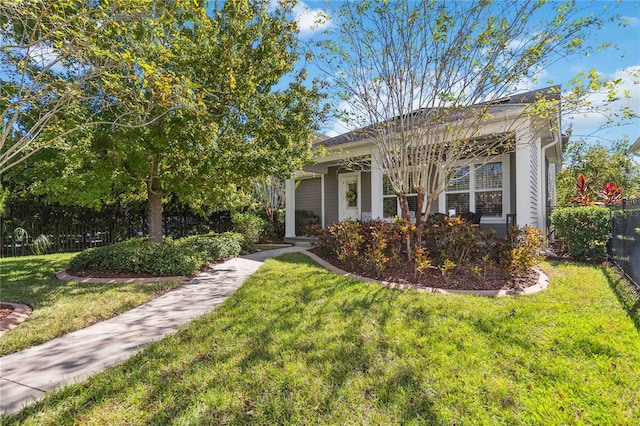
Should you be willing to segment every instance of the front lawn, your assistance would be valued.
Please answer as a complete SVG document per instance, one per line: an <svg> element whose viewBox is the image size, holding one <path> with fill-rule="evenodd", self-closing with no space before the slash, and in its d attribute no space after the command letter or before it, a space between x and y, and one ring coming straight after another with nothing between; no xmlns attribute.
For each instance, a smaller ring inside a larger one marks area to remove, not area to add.
<svg viewBox="0 0 640 426"><path fill-rule="evenodd" d="M20 303L32 306L33 311L29 318L19 326L0 338L0 356L15 352L85 327L94 323L116 316L150 300L181 284L180 280L152 283L108 284L83 283L56 280L54 273L67 267L70 259L78 253L64 253L40 256L31 256L0 259L0 301Z"/></svg>
<svg viewBox="0 0 640 426"><path fill-rule="evenodd" d="M607 276L601 267L566 263L542 265L552 275L550 288L533 296L494 298L432 294L395 290L338 276L319 267L302 254L290 254L268 262L225 304L169 337L150 346L126 362L78 384L67 387L4 422L8 424L243 424L401 424L544 425L567 424L636 425L640 415L640 334L609 285Z"/></svg>

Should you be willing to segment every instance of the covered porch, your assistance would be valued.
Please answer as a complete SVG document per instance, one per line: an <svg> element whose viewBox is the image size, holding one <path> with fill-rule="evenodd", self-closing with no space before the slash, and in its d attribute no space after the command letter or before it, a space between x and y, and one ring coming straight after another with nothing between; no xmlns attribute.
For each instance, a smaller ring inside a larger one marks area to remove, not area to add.
<svg viewBox="0 0 640 426"><path fill-rule="evenodd" d="M479 229L484 232L494 230L499 234L506 234L507 224L529 225L545 231L548 206L555 204L555 174L557 165L560 161L560 145L553 134L534 134L527 131L521 131L516 134L516 150L510 153L498 155L466 171L465 177L440 194L430 213L451 214L459 215L472 212L479 218ZM324 227L347 219L358 220L380 219L391 220L400 213L399 201L387 182L381 167L377 148L370 143L348 149L329 153L318 163L299 172L285 182L285 239L292 242L305 236L304 227L299 225L301 216L314 218L317 225ZM345 167L345 158L366 159L359 168ZM409 194L410 209L415 212L417 208L417 198Z"/></svg>

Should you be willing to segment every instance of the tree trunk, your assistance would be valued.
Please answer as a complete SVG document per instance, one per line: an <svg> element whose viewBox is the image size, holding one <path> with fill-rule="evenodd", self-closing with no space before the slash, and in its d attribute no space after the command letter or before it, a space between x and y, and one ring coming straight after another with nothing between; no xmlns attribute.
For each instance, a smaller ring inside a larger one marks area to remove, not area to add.
<svg viewBox="0 0 640 426"><path fill-rule="evenodd" d="M430 213L432 201L431 202L431 197L426 197L426 204L427 202L426 209L424 215L420 214L416 220L416 244L420 246L423 244L422 237L426 225L426 221ZM424 193L418 195L418 204L420 207L425 200Z"/></svg>
<svg viewBox="0 0 640 426"><path fill-rule="evenodd" d="M164 192L161 187L161 183L157 178L153 177L148 180L148 212L149 234L149 241L156 243L161 244L163 236L162 223L162 203Z"/></svg>
<svg viewBox="0 0 640 426"><path fill-rule="evenodd" d="M403 195L397 194L400 204L401 216L405 221L409 222L411 221L411 217L408 202L407 196Z"/></svg>

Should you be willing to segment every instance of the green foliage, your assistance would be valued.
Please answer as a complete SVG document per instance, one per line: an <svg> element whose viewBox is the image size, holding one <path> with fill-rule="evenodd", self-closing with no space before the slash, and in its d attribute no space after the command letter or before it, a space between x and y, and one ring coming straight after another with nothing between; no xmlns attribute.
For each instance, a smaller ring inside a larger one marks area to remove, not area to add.
<svg viewBox="0 0 640 426"><path fill-rule="evenodd" d="M106 246L84 250L70 261L69 271L93 270L122 273L144 273L161 276L182 275L188 275L196 271L201 265L200 259L189 250L179 250L172 239L166 239L163 244L155 244L144 238L137 238Z"/></svg>
<svg viewBox="0 0 640 426"><path fill-rule="evenodd" d="M237 256L241 251L246 238L238 233L228 232L221 234L212 233L201 235L195 235L179 239L175 241L176 247L181 250L190 251L196 256L200 257L204 263L221 260Z"/></svg>
<svg viewBox="0 0 640 426"><path fill-rule="evenodd" d="M176 241L168 238L164 240L163 244L155 244L144 238L137 238L106 246L85 250L72 259L69 267L70 271L92 270L108 272L125 273L142 273L158 276L190 275L196 272L204 265L212 261L219 260L240 254L242 236L233 233L217 234L210 234L187 237Z"/></svg>
<svg viewBox="0 0 640 426"><path fill-rule="evenodd" d="M552 225L556 231L558 237L566 244L569 253L571 257L582 260L589 259L603 259L606 254L606 244L611 235L610 213L607 208L596 206L580 206L576 207L571 207L559 208L553 211L551 215Z"/></svg>
<svg viewBox="0 0 640 426"><path fill-rule="evenodd" d="M293 5L289 2L273 7L262 1L229 0L206 6L200 2L135 2L140 11L120 32L110 26L102 36L103 47L134 62L133 69L114 73L117 104L111 108L94 110L100 103L83 105L68 115L89 115L109 124L118 116L124 127L102 125L68 136L64 150L48 149L40 152L30 168L14 172L24 174L33 191L48 194L63 203L96 206L130 196L151 199L150 218L150 238L159 239L162 200L170 194L197 210L226 210L247 202L248 195L239 188L251 188L250 178L270 175L281 178L311 159L310 137L322 118L318 105L322 97L318 87L305 81L306 74L297 67L300 54L296 26L288 14ZM143 127L136 125L146 117L154 118ZM291 78L288 85L279 85L284 76Z"/></svg>
<svg viewBox="0 0 640 426"><path fill-rule="evenodd" d="M308 226L316 225L320 225L320 217L314 211L310 210L295 210L295 231L296 235L306 235Z"/></svg>
<svg viewBox="0 0 640 426"><path fill-rule="evenodd" d="M474 232L472 226L458 217L451 217L435 215L428 219L423 236L423 243L433 259L440 264L448 259L459 265L467 264L471 260L477 258L480 250L478 238Z"/></svg>
<svg viewBox="0 0 640 426"><path fill-rule="evenodd" d="M373 220L369 221L345 221L334 224L324 230L320 230L319 243L319 248L327 253L334 255L354 271L364 271L373 275L378 278L387 266L399 261L403 244L408 238L412 228L408 226L402 221L391 223L380 220Z"/></svg>
<svg viewBox="0 0 640 426"><path fill-rule="evenodd" d="M602 144L590 144L581 140L570 140L563 153L563 165L557 176L558 205L563 206L568 205L575 193L575 184L581 173L587 177L592 188L603 188L609 183L615 184L624 190L627 197L632 198L638 195L640 190L640 174L629 150L629 143L625 141L616 143L608 147Z"/></svg>
<svg viewBox="0 0 640 426"><path fill-rule="evenodd" d="M271 223L257 214L250 212L232 212L232 220L235 231L243 236L248 244L258 243L268 236L272 228Z"/></svg>
<svg viewBox="0 0 640 426"><path fill-rule="evenodd" d="M9 191L7 188L3 187L1 183L0 184L0 214L1 216L4 212L6 207L6 201L9 195Z"/></svg>
<svg viewBox="0 0 640 426"><path fill-rule="evenodd" d="M415 271L415 276L417 277L423 273L427 269L433 267L431 259L429 259L427 251L424 247L420 246L415 248L412 253L413 260Z"/></svg>
<svg viewBox="0 0 640 426"><path fill-rule="evenodd" d="M508 240L511 244L508 257L501 261L502 266L513 277L522 276L535 266L544 260L542 253L545 243L545 239L542 233L536 228L527 225L521 228L517 227L513 227L509 233Z"/></svg>
<svg viewBox="0 0 640 426"><path fill-rule="evenodd" d="M52 243L47 236L42 234L30 241L30 237L28 231L21 227L19 227L14 230L13 235L16 242L24 246L29 246L31 252L35 255L41 255L46 253L52 247Z"/></svg>
<svg viewBox="0 0 640 426"><path fill-rule="evenodd" d="M542 252L546 241L542 233L536 228L527 225L523 227L512 226L505 237L500 237L493 231L482 236L485 243L485 248L484 253L481 259L485 275L487 267L493 264L498 265L513 277L519 277L541 262L544 258Z"/></svg>

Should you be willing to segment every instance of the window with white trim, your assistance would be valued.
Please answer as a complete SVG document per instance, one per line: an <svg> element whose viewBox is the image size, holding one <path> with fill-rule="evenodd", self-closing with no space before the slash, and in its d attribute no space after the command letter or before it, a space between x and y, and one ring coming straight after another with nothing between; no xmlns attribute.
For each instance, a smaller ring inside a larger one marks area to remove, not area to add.
<svg viewBox="0 0 640 426"><path fill-rule="evenodd" d="M503 167L504 161L500 161L483 164L475 164L471 173L468 165L458 168L444 195L445 207L445 212L455 209L456 214L472 211L480 214L484 218L503 218L504 200L503 194L505 189Z"/></svg>
<svg viewBox="0 0 640 426"><path fill-rule="evenodd" d="M383 217L386 219L390 219L400 215L400 208L398 198L393 189L390 180L387 175L383 175ZM410 212L413 218L415 218L415 213L417 209L417 193L409 193L407 197ZM411 176L409 176L409 188L413 188Z"/></svg>

